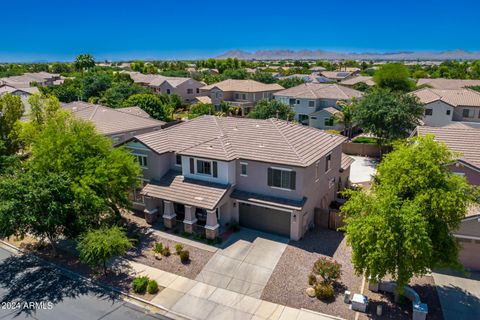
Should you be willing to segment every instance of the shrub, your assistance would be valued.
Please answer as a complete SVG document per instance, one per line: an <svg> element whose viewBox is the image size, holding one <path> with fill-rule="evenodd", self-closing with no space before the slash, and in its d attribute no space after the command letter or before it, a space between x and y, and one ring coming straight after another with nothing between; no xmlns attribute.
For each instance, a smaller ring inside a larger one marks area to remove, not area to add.
<svg viewBox="0 0 480 320"><path fill-rule="evenodd" d="M159 291L159 287L157 282L154 280L150 280L149 279L148 284L146 289L149 294L155 294Z"/></svg>
<svg viewBox="0 0 480 320"><path fill-rule="evenodd" d="M185 264L186 263L190 260L189 256L189 252L188 250L184 250L179 253L181 262Z"/></svg>
<svg viewBox="0 0 480 320"><path fill-rule="evenodd" d="M183 249L183 245L179 244L176 244L175 246L175 250L177 254L180 254L181 253Z"/></svg>
<svg viewBox="0 0 480 320"><path fill-rule="evenodd" d="M317 279L315 275L311 273L308 277L308 281L309 285L313 286L316 285L317 281Z"/></svg>
<svg viewBox="0 0 480 320"><path fill-rule="evenodd" d="M167 246L165 246L162 251L161 254L166 257L170 256L171 252L170 253L170 248Z"/></svg>
<svg viewBox="0 0 480 320"><path fill-rule="evenodd" d="M336 280L340 278L341 274L341 265L335 261L327 258L323 257L317 260L314 265L313 269L313 273L321 276L324 283L329 284Z"/></svg>
<svg viewBox="0 0 480 320"><path fill-rule="evenodd" d="M317 298L321 300L330 300L334 298L334 291L333 286L329 283L318 283L315 287L315 293Z"/></svg>
<svg viewBox="0 0 480 320"><path fill-rule="evenodd" d="M143 294L147 290L148 282L149 284L149 279L147 276L143 276L141 277L137 277L133 280L132 284L132 288L135 293Z"/></svg>
<svg viewBox="0 0 480 320"><path fill-rule="evenodd" d="M163 245L163 243L157 243L159 242L155 243L154 248L154 252L157 253L162 253L164 248Z"/></svg>

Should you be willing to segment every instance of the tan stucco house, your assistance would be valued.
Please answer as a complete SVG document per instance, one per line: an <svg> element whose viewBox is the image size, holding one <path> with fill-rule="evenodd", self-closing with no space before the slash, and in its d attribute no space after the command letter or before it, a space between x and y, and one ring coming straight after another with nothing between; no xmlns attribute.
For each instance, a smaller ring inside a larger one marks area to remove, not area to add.
<svg viewBox="0 0 480 320"><path fill-rule="evenodd" d="M124 145L139 159L143 172L143 186L134 192L135 209L144 210L146 220L151 223L160 217L167 228L182 222L185 232L204 230L208 238L216 237L225 226L233 221L243 226L282 235L297 240L314 224L314 213L317 208L326 209L335 198L337 191L348 183L349 158L341 154L344 137L301 125L275 119L261 120L231 117L203 116L190 121L155 132L136 136Z"/></svg>
<svg viewBox="0 0 480 320"><path fill-rule="evenodd" d="M216 107L216 111L220 111L220 104L224 101L233 106L241 107L240 116L246 116L254 107L257 101L264 99L273 99L273 95L274 93L284 89L283 87L278 84L266 84L252 80L239 80L230 79L217 83L200 88L201 95L210 97L213 105Z"/></svg>

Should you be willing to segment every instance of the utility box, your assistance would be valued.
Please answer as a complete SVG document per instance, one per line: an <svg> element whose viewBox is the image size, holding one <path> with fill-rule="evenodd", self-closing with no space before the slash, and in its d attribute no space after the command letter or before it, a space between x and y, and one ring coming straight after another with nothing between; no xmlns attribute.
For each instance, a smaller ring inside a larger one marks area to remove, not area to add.
<svg viewBox="0 0 480 320"><path fill-rule="evenodd" d="M358 294L354 294L352 300L351 299L352 306L352 310L363 312L365 313L367 308L368 302L368 298L364 295Z"/></svg>
<svg viewBox="0 0 480 320"><path fill-rule="evenodd" d="M424 303L413 304L413 312L412 319L415 320L425 320L428 313L428 305Z"/></svg>
<svg viewBox="0 0 480 320"><path fill-rule="evenodd" d="M347 290L346 292L345 290L344 297L344 303L349 304L350 304L351 300L351 292Z"/></svg>

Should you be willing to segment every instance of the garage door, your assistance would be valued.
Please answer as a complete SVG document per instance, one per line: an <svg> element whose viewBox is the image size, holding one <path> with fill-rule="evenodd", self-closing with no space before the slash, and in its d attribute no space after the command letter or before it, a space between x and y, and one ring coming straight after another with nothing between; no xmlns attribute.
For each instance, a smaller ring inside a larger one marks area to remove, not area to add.
<svg viewBox="0 0 480 320"><path fill-rule="evenodd" d="M290 214L291 213L243 203L239 203L239 208L240 218L239 224L245 227L286 236L290 236Z"/></svg>
<svg viewBox="0 0 480 320"><path fill-rule="evenodd" d="M459 261L463 264L465 268L474 271L480 271L480 240L461 239L462 248L459 254Z"/></svg>

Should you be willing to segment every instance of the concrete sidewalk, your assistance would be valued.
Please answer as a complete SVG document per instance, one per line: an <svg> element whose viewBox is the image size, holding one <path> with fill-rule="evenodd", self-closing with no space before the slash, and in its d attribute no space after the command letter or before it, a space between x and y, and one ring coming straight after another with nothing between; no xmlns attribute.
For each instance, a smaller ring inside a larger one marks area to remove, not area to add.
<svg viewBox="0 0 480 320"><path fill-rule="evenodd" d="M195 280L190 279L138 263L129 261L134 276L146 276L157 281L160 286L165 287L152 300L151 302L188 318L200 320L210 319L263 320L324 320L339 319L339 318L321 314L305 309L296 309L262 300L226 289L217 287ZM170 316L167 312L166 317Z"/></svg>

